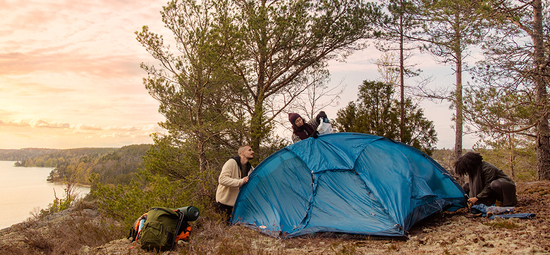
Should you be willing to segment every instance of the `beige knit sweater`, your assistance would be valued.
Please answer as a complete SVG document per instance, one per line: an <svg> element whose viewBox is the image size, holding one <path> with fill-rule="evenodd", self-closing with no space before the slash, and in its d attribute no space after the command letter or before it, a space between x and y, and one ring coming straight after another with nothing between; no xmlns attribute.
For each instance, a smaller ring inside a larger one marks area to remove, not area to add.
<svg viewBox="0 0 550 255"><path fill-rule="evenodd" d="M234 159L229 159L224 165L221 172L218 180L219 184L217 188L216 195L216 201L222 204L230 206L234 206L237 197L239 192L239 188L244 184L244 181L240 175L240 171L239 167L237 163ZM253 168L252 168L249 173L252 172Z"/></svg>

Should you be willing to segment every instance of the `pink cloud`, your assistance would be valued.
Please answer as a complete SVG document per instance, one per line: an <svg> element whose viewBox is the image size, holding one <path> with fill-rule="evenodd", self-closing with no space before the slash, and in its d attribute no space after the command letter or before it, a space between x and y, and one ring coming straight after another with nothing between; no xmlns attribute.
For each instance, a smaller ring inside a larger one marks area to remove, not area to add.
<svg viewBox="0 0 550 255"><path fill-rule="evenodd" d="M82 124L78 124L77 123L76 128L80 130L84 130L97 131L102 130L104 129L95 125L88 125Z"/></svg>
<svg viewBox="0 0 550 255"><path fill-rule="evenodd" d="M23 127L29 127L30 125L29 123L22 121L24 120L8 121L4 121L0 120L0 126L6 126Z"/></svg>
<svg viewBox="0 0 550 255"><path fill-rule="evenodd" d="M15 52L0 54L0 75L18 75L31 73L40 71L51 72L56 72L60 73L69 72L101 77L119 77L140 75L143 71L139 67L140 60L130 56L117 56L99 57L75 52L38 54Z"/></svg>
<svg viewBox="0 0 550 255"><path fill-rule="evenodd" d="M57 122L48 122L43 120L37 119L39 120L32 120L30 123L31 126L37 128L60 128L64 129L69 128L71 127L69 123Z"/></svg>

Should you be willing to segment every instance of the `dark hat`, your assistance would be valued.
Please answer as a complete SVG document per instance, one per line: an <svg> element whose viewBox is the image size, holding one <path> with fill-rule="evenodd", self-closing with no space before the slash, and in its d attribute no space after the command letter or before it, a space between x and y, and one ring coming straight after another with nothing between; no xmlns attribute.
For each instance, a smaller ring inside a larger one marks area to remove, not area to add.
<svg viewBox="0 0 550 255"><path fill-rule="evenodd" d="M295 113L289 113L289 120L293 126L294 125L295 125L296 118L297 119L301 117L299 114Z"/></svg>

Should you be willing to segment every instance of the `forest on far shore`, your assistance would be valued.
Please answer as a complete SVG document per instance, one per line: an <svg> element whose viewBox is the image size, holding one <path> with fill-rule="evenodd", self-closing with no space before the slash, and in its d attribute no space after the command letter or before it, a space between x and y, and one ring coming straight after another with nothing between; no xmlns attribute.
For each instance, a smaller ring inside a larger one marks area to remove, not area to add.
<svg viewBox="0 0 550 255"><path fill-rule="evenodd" d="M87 185L91 184L89 179L92 174L98 174L99 180L102 184L128 184L143 163L143 157L152 144L141 144L139 145L130 145L119 148L86 148L64 149L29 148L8 150L4 149L0 150L0 160L5 161L17 161L14 166L29 167L54 167L47 180L56 181L67 181Z"/></svg>

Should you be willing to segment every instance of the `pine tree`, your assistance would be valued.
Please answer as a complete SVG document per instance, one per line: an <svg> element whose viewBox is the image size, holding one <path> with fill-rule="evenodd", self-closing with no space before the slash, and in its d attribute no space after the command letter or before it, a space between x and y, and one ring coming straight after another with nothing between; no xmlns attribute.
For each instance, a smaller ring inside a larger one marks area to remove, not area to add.
<svg viewBox="0 0 550 255"><path fill-rule="evenodd" d="M358 98L355 102L351 102L345 107L338 111L336 120L334 124L337 129L342 132L356 132L376 135L399 141L412 146L430 155L435 148L434 146L437 141L437 135L432 121L427 120L424 115L423 110L413 103L411 98L407 98L405 102L405 116L404 139L401 141L400 128L400 101L392 98L394 92L392 84L372 81L364 81L359 88Z"/></svg>
<svg viewBox="0 0 550 255"><path fill-rule="evenodd" d="M550 138L547 89L549 68L548 63L549 55L545 45L549 39L548 31L544 25L549 21L548 8L543 6L542 0L535 0L529 2L493 1L484 9L486 17L490 19L493 29L483 47L485 58L478 69L478 81L482 88L473 90L471 94L472 120L483 127L485 131L500 135L517 134L535 137L535 146L537 158L537 175L539 180L550 180ZM483 110L478 107L480 101L486 101L486 105L497 107L492 110ZM485 120L486 116L492 119Z"/></svg>
<svg viewBox="0 0 550 255"><path fill-rule="evenodd" d="M457 0L420 0L418 5L424 20L423 25L422 37L425 42L424 49L440 59L440 62L445 64L450 63L454 64L454 71L456 79L454 91L447 94L432 93L427 97L449 100L456 111L454 116L455 124L455 159L461 156L462 152L463 120L463 85L462 80L464 61L468 54L468 46L477 45L482 38L484 21L482 12L479 9L483 1Z"/></svg>

